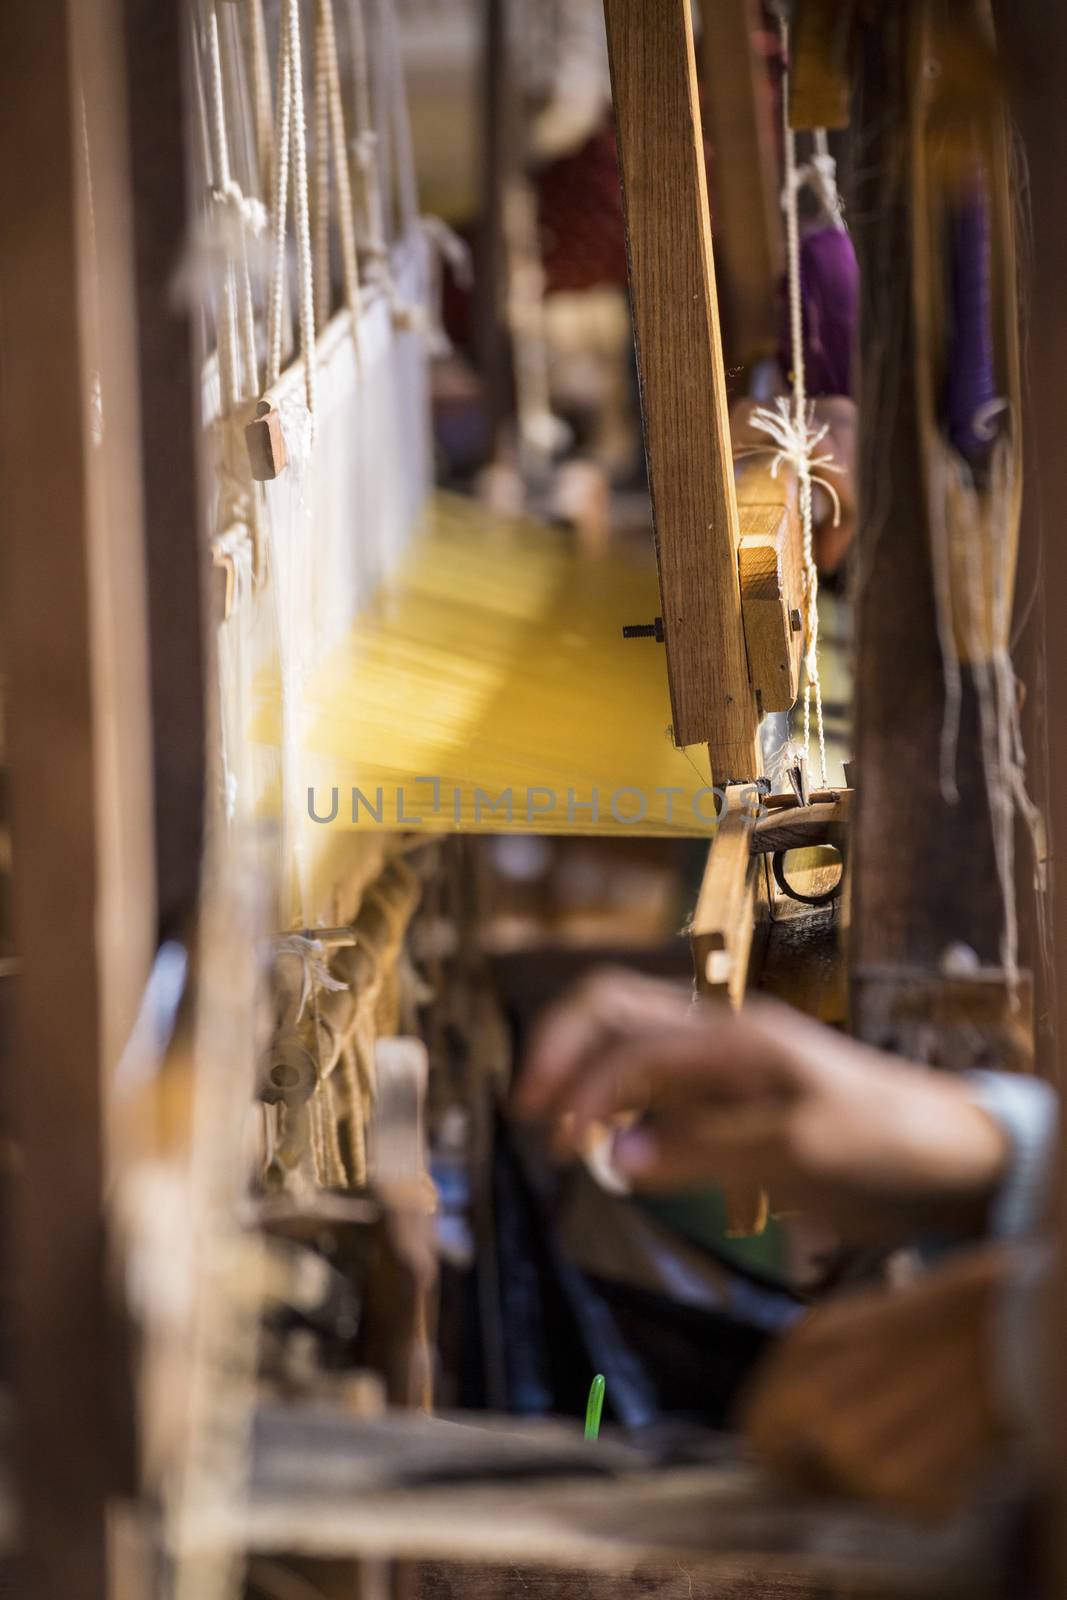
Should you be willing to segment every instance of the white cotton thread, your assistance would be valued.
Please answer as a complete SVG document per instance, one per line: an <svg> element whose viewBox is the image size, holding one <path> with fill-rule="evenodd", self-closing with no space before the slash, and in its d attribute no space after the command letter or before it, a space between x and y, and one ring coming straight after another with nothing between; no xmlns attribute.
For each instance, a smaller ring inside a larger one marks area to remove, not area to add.
<svg viewBox="0 0 1067 1600"><path fill-rule="evenodd" d="M245 197L231 174L217 0L213 0L207 12L207 36L210 73L210 114L207 118L212 172L211 198L214 212L227 220L229 231L237 236L228 240L222 294L223 304L218 323L219 365L225 410L230 413L244 396L258 390L258 363L248 255L248 234L261 231L265 220L259 201Z"/></svg>
<svg viewBox="0 0 1067 1600"><path fill-rule="evenodd" d="M275 123L272 163L272 253L273 265L268 306L267 364L266 380L269 388L276 383L281 372L283 337L283 317L286 295L286 223L292 118L290 89L291 63L283 29L279 40L277 92L276 96L277 114Z"/></svg>
<svg viewBox="0 0 1067 1600"><path fill-rule="evenodd" d="M299 316L306 406L313 419L315 411L315 328L314 274L307 164L307 140L298 0L283 0L279 32L277 108L274 145L272 214L273 264L268 308L267 387L273 386L281 371L286 274L286 222L291 168L299 282Z"/></svg>
<svg viewBox="0 0 1067 1600"><path fill-rule="evenodd" d="M813 548L813 483L817 481L829 492L833 504L835 527L840 517L840 500L824 473L839 470L829 454L813 459L813 451L828 434L828 426L816 430L807 398L803 337L798 192L815 178L822 185L838 225L843 226L832 160L824 141L807 167L798 167L795 135L789 120L789 25L784 17L779 20L784 64L782 99L782 117L785 164L785 184L782 200L786 229L787 278L792 368L792 402L780 399L775 407L759 407L751 414L752 425L769 434L777 446L771 471L774 476L785 461L797 472L800 506L806 631L803 739L804 756L810 759L812 701L814 705L822 786L828 785L824 716L818 661L818 577Z"/></svg>
<svg viewBox="0 0 1067 1600"><path fill-rule="evenodd" d="M346 302L351 313L353 336L356 341L358 359L358 328L361 303L355 218L348 162L348 153L332 0L317 0L317 71L321 70L325 82L326 122L332 148L343 278Z"/></svg>
<svg viewBox="0 0 1067 1600"><path fill-rule="evenodd" d="M284 0L287 46L290 64L289 87L292 103L291 144L293 167L295 229L300 271L299 311L307 409L313 419L315 414L315 338L314 282L307 165L307 143L300 27L299 0Z"/></svg>
<svg viewBox="0 0 1067 1600"><path fill-rule="evenodd" d="M318 991L337 992L346 991L350 985L336 978L329 972L327 951L321 941L307 934L288 934L278 940L277 951L279 955L289 955L297 957L301 964L301 987L295 1021L300 1021L309 1002L313 1002Z"/></svg>

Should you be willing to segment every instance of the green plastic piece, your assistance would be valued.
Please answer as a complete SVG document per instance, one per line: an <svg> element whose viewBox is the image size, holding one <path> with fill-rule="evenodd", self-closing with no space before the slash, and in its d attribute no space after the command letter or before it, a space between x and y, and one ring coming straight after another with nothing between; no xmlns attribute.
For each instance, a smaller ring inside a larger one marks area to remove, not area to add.
<svg viewBox="0 0 1067 1600"><path fill-rule="evenodd" d="M586 1408L584 1436L587 1441L596 1441L599 1435L605 1394L605 1377L598 1373L593 1379L590 1389Z"/></svg>

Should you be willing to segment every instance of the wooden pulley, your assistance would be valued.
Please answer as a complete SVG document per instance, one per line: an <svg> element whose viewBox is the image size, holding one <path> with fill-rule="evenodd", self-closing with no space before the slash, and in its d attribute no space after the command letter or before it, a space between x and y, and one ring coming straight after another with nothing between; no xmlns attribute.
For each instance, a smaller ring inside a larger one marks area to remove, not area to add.
<svg viewBox="0 0 1067 1600"><path fill-rule="evenodd" d="M300 1106L309 1101L317 1085L318 1075L314 1061L309 1053L292 1033L279 1037L263 1060L258 1091L259 1097L264 1103L273 1105Z"/></svg>

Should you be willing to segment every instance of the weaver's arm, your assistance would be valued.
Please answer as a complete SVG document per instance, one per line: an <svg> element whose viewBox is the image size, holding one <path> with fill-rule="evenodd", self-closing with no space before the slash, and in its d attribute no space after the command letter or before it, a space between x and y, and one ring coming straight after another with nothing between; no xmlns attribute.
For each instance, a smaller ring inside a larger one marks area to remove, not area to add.
<svg viewBox="0 0 1067 1600"><path fill-rule="evenodd" d="M1033 1226L1040 1208L1055 1135L1056 1097L1040 1080L985 1073L955 1076L915 1066L865 1046L780 1004L756 998L738 1012L636 974L609 970L594 976L541 1020L514 1100L518 1115L549 1125L560 1152L579 1150L592 1124L616 1124L611 1160L618 1174L634 1187L658 1190L759 1183L769 1188L777 1209L802 1209L827 1219L844 1237L907 1240L924 1236L975 1237L991 1229L1016 1236Z"/></svg>

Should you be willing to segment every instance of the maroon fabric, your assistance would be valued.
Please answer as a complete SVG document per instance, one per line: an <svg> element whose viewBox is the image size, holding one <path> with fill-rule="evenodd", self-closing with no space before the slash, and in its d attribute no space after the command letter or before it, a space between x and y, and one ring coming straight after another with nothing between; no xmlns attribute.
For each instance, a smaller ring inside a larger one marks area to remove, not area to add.
<svg viewBox="0 0 1067 1600"><path fill-rule="evenodd" d="M626 248L615 137L610 122L591 136L579 149L548 164L537 176L541 238L547 293L580 290L627 282Z"/></svg>

